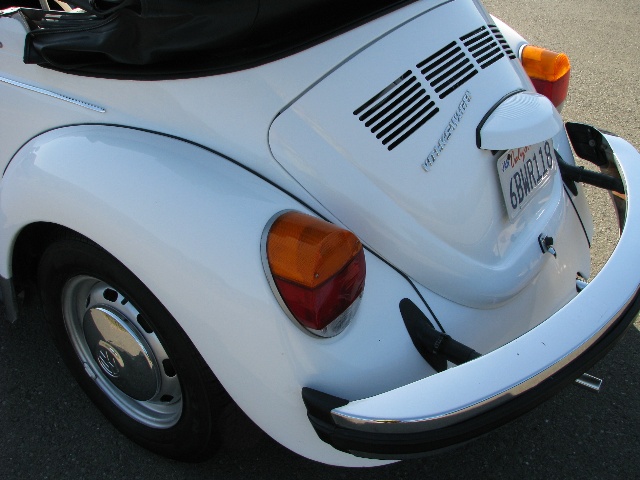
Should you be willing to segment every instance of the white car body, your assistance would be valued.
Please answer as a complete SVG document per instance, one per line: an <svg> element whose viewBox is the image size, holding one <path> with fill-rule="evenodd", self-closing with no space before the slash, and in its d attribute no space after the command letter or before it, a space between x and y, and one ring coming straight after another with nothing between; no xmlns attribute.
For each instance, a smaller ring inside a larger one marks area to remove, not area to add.
<svg viewBox="0 0 640 480"><path fill-rule="evenodd" d="M13 15L0 16L0 166L4 173L0 186L0 275L4 280L5 304L11 305L14 252L21 233L34 224L54 223L85 236L105 249L137 276L172 314L231 397L256 424L282 445L308 458L339 466L374 466L419 453L410 449L406 453L359 450L367 436L421 435L462 425L542 386L549 378L595 347L637 301L640 273L626 266L640 263L640 213L635 198L640 187L640 154L622 138L606 135L625 186L627 210L620 242L602 271L578 294L575 276L590 277L589 243L594 230L583 192L571 197L557 169L514 220L508 217L495 165L500 152L549 140L567 162L573 164L573 154L558 111L543 97L536 94L516 55L526 41L471 0L420 0L282 59L234 72L196 78L146 81L91 77L23 63L25 25ZM364 243L367 267L366 288L349 327L331 339L314 337L288 318L269 285L260 248L266 226L274 216L289 209L319 216L354 233ZM439 113L389 152L353 112L408 70L431 93L416 64L479 27L497 26L508 43L501 58L436 103ZM484 355L476 360L436 373L414 347L397 305L404 297L437 317L450 336ZM354 445L341 451L318 436L301 395L306 388L349 401L330 410L335 429L355 432ZM552 236L557 257L541 249L538 238ZM516 90L512 104L502 98Z"/></svg>

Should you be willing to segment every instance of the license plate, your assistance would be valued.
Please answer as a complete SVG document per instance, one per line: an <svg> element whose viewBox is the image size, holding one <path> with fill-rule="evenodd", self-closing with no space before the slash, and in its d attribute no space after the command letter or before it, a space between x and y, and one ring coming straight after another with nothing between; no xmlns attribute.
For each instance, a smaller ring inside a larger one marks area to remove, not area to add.
<svg viewBox="0 0 640 480"><path fill-rule="evenodd" d="M534 145L508 150L496 161L503 195L510 220L516 218L533 197L551 178L553 173L557 168L552 139Z"/></svg>

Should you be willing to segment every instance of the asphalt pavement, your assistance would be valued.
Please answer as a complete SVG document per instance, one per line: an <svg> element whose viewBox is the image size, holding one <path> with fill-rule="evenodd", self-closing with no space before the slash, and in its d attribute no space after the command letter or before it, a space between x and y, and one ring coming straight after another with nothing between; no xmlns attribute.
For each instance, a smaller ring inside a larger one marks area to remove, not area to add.
<svg viewBox="0 0 640 480"><path fill-rule="evenodd" d="M38 304L28 306L18 324L10 325L0 317L0 478L15 479L67 478L108 479L290 479L517 478L640 478L640 376L635 368L640 362L640 323L636 322L624 338L590 373L605 379L601 393L595 394L573 386L519 419L482 438L457 449L426 458L373 469L349 470L325 466L295 455L267 438L246 450L225 450L211 460L200 464L185 464L163 459L140 448L119 434L97 411L72 380L49 340ZM640 66L640 4L635 0L614 1L588 0L492 0L485 2L491 11L534 43L568 53L573 65L570 94L563 112L565 119L590 123L623 136L640 149L640 119L638 70ZM601 212L608 210L608 197L590 191L597 224L594 264L603 265L616 240L612 216Z"/></svg>

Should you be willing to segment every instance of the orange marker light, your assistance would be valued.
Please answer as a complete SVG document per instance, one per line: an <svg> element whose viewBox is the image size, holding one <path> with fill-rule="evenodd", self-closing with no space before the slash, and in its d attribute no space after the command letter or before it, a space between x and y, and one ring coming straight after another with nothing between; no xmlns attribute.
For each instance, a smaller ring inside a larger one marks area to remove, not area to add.
<svg viewBox="0 0 640 480"><path fill-rule="evenodd" d="M521 58L522 64L527 74L530 78L535 87L537 92L546 96L551 100L553 104L557 107L563 103L567 96L569 83L571 66L567 54L554 52L545 48L528 45L522 49Z"/></svg>

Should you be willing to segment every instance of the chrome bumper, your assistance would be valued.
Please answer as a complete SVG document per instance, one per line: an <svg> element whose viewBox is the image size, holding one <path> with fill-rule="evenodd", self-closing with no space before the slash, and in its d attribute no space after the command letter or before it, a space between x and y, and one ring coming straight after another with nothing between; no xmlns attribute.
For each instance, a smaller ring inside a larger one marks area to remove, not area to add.
<svg viewBox="0 0 640 480"><path fill-rule="evenodd" d="M640 309L640 268L629 268L630 264L640 266L640 167L640 155L629 143L617 137L606 135L614 156L614 165L608 165L607 173L619 175L624 184L625 194L614 199L624 228L619 242L610 259L593 281L573 300L540 325L506 345L475 360L385 393L370 398L348 401L311 389L303 389L303 396L310 420L320 438L340 450L370 458L397 459L415 456L463 442L494 429L531 409L574 380L606 354L631 324Z"/></svg>

